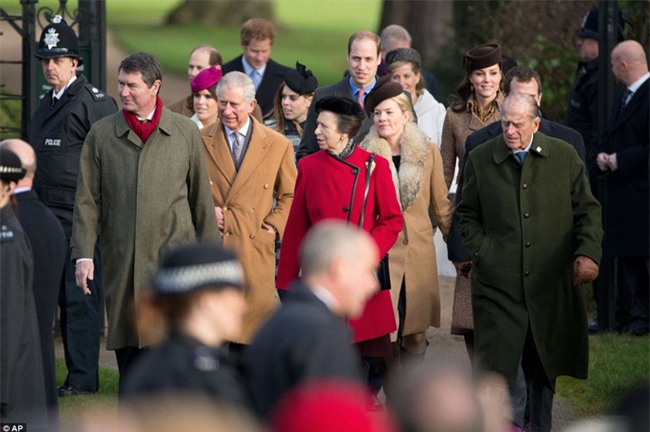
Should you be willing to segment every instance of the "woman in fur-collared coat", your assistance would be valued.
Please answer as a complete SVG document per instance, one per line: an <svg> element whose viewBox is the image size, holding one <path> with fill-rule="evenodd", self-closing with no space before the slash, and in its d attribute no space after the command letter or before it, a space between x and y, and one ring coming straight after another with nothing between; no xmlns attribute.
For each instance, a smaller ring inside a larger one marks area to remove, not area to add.
<svg viewBox="0 0 650 432"><path fill-rule="evenodd" d="M386 158L390 163L394 181L403 212L404 226L396 242L389 252L389 263L391 282L391 294L395 316L399 324L391 339L398 341L400 350L409 354L424 354L426 347L425 331L430 326L440 326L440 306L435 248L433 239L434 231L429 214L430 209L446 239L451 224L452 206L447 197L448 191L445 185L441 157L438 148L418 128L412 120L412 105L399 84L381 79L377 84L374 91L367 96L366 109L374 114L374 124L360 147Z"/></svg>

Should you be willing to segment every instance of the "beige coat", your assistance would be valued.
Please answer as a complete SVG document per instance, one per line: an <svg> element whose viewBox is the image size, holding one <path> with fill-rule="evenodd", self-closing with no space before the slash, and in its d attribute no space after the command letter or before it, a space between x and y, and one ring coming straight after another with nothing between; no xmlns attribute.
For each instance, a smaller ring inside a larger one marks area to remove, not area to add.
<svg viewBox="0 0 650 432"><path fill-rule="evenodd" d="M262 228L264 222L275 227L281 239L284 232L287 218L293 200L296 175L293 148L290 142L280 134L264 126L252 118L252 135L239 171L236 171L221 121L201 130L206 154L206 160L215 206L222 207L224 214L223 245L235 249L242 263L249 288L247 299L248 310L245 315L243 333L238 343L250 343L253 335L274 310L276 304L275 277L275 237Z"/></svg>
<svg viewBox="0 0 650 432"><path fill-rule="evenodd" d="M467 109L462 112L455 112L451 107L447 108L447 114L443 126L441 148L441 153L444 172L444 179L447 187L449 190L453 180L457 159L459 166L459 177L462 172L462 164L465 153L465 143L467 136L498 120L501 118L499 109L502 103L504 98L500 91L495 100L497 104L497 110L488 120L484 122L472 111L472 106L477 101L472 97L468 103Z"/></svg>
<svg viewBox="0 0 650 432"><path fill-rule="evenodd" d="M407 123L401 141L401 160L399 170L396 174L388 142L378 135L376 128L372 128L360 146L386 158L390 163L398 190L398 195L403 211L404 227L394 245L389 252L389 259L391 282L391 293L395 318L399 323L399 316L397 308L402 280L405 280L406 298L406 316L403 325L402 335L410 335L424 332L430 326L440 326L440 306L436 257L435 248L433 239L434 231L429 214L430 209L445 237L450 229L452 214L452 206L447 197L448 191L444 183L440 153L436 145L429 141L414 123ZM392 333L392 340L396 339L396 333Z"/></svg>

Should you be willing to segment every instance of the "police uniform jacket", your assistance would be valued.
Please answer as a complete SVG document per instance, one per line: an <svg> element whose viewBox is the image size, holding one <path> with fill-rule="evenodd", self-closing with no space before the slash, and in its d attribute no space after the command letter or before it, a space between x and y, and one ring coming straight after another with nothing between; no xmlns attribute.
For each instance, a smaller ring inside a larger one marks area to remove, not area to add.
<svg viewBox="0 0 650 432"><path fill-rule="evenodd" d="M440 326L440 303L435 245L433 239L434 231L429 214L430 210L445 238L451 225L452 207L444 181L441 157L438 148L412 121L406 125L400 142L401 150L399 170L396 170L392 160L390 147L387 141L379 136L374 126L361 144L362 148L385 157L389 161L397 187L405 225L389 252L389 263L391 282L391 294L395 318L399 321L398 304L403 279L405 283L406 314L402 327L402 336L425 332L429 326ZM394 332L393 339L398 335Z"/></svg>
<svg viewBox="0 0 650 432"><path fill-rule="evenodd" d="M368 161L371 153L357 146L345 161L322 150L299 161L294 201L289 216L281 248L277 282L278 289L287 289L290 283L297 279L300 271L299 258L299 248L310 227L323 220L331 219L348 220L352 226L358 226L363 206ZM395 190L395 186L387 160L377 154L371 173L369 190L362 228L372 236L378 247L380 256L384 256L395 242L403 226L403 219ZM384 336L396 330L396 325L389 291L381 291L373 296L367 303L361 317L349 321L354 333L354 342L360 342Z"/></svg>
<svg viewBox="0 0 650 432"><path fill-rule="evenodd" d="M266 127L251 117L250 139L238 171L235 166L221 121L201 130L212 194L213 205L222 208L224 214L223 245L235 249L241 262L249 289L247 296L247 310L244 316L241 339L233 342L249 343L253 335L274 310L276 304L275 277L275 235L270 234L263 226L264 221L277 229L279 238L283 237L294 193L296 170L291 143L280 134Z"/></svg>
<svg viewBox="0 0 650 432"><path fill-rule="evenodd" d="M37 318L32 289L33 265L31 246L9 203L0 209L0 404L0 423L26 423L29 430L49 431L48 423L45 388Z"/></svg>
<svg viewBox="0 0 650 432"><path fill-rule="evenodd" d="M133 320L133 308L138 295L144 291L160 260L168 248L203 237L218 238L218 231L198 128L189 118L173 113L163 107L159 123L145 144L129 127L121 111L99 121L92 126L82 150L80 166L80 175L75 205L73 233L71 241L71 259L93 258L97 236L101 236L102 277L105 288L105 301L108 318L107 349L112 350L129 346L138 347L140 342Z"/></svg>
<svg viewBox="0 0 650 432"><path fill-rule="evenodd" d="M480 367L501 374L513 384L529 328L546 375L551 381L561 374L586 379L588 358L587 320L582 291L572 285L572 267L576 256L584 255L599 263L601 255L602 230L599 204L591 193L584 166L574 149L564 142L536 132L523 167L500 136L471 151L464 173L463 199L457 210L460 217L460 227L465 246L472 256L472 300L474 317L475 357Z"/></svg>
<svg viewBox="0 0 650 432"><path fill-rule="evenodd" d="M75 194L79 172L79 159L85 138L92 125L98 120L116 112L118 108L113 98L90 84L83 75L79 75L75 81L66 89L59 101L52 105L52 90L47 92L32 117L28 130L28 141L34 148L37 159L37 170L34 183L34 189L39 197L55 214L61 222L68 238L71 234Z"/></svg>
<svg viewBox="0 0 650 432"><path fill-rule="evenodd" d="M160 346L146 352L136 362L125 383L123 395L125 399L150 396L187 394L208 397L222 403L227 403L238 408L249 409L251 405L247 389L236 363L225 347L210 347L184 333L175 333Z"/></svg>

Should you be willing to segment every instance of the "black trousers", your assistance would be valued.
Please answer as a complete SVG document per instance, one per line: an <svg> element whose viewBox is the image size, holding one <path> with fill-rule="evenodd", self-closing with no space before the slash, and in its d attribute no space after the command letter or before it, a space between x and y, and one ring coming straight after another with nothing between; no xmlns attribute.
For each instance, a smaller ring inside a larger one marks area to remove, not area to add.
<svg viewBox="0 0 650 432"><path fill-rule="evenodd" d="M127 346L127 347L116 349L115 354L118 366L119 376L118 398L122 396L123 389L131 369L139 357L146 350L138 347Z"/></svg>

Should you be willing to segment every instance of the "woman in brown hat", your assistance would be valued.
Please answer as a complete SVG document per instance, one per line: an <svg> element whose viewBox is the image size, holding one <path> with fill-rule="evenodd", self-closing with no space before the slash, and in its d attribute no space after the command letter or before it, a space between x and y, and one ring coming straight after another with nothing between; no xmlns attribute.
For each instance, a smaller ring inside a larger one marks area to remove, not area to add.
<svg viewBox="0 0 650 432"><path fill-rule="evenodd" d="M389 161L403 214L404 225L397 240L389 252L389 262L393 310L399 329L390 336L402 355L423 356L427 345L425 333L428 326L440 326L440 308L435 247L433 239L434 231L429 214L431 210L445 238L451 225L452 207L444 181L441 157L438 148L412 121L412 105L399 83L392 81L389 75L380 79L366 99L365 108L369 115L373 114L373 125L360 146L370 152L375 152Z"/></svg>
<svg viewBox="0 0 650 432"><path fill-rule="evenodd" d="M468 135L500 119L499 109L504 97L501 90L502 76L500 64L501 60L501 47L497 44L485 44L476 47L465 53L464 58L465 76L457 88L457 98L453 101L448 109L443 128L441 151L443 162L445 180L447 187L451 188L457 162L459 166L458 175L462 173L462 162L464 157L465 141Z"/></svg>
<svg viewBox="0 0 650 432"><path fill-rule="evenodd" d="M265 118L264 124L282 134L291 141L295 152L299 145L305 123L307 118L308 110L312 102L314 92L318 86L318 81L311 71L306 69L306 67L298 62L296 62L296 69L291 71L286 75L284 83L281 84L276 93L274 99L274 108Z"/></svg>
<svg viewBox="0 0 650 432"><path fill-rule="evenodd" d="M443 161L445 181L448 187L452 186L456 165L458 161L458 176L462 175L462 164L465 154L465 141L468 135L500 119L500 106L504 98L501 89L502 78L501 67L501 47L497 44L484 44L470 50L464 55L465 76L457 89L458 97L448 109L443 129L441 152ZM471 356L473 348L473 323L471 303L470 279L457 268L458 274L456 278L452 316L451 333L464 336L468 352Z"/></svg>

